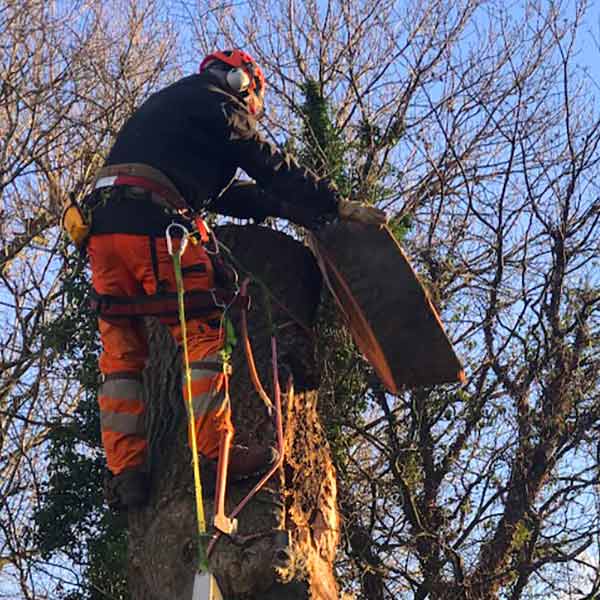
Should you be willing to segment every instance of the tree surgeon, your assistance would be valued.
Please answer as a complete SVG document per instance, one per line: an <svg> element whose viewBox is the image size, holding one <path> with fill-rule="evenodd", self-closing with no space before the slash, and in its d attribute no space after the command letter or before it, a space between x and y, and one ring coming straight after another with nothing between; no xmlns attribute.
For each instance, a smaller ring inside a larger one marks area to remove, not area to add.
<svg viewBox="0 0 600 600"><path fill-rule="evenodd" d="M213 52L202 61L198 73L184 78L153 95L137 109L119 133L103 167L97 175L94 191L85 201L92 218L87 247L94 291L101 298L130 298L133 304L143 297L156 298L175 291L176 283L165 232L170 223L189 224L188 216L208 211L260 221L269 216L284 218L309 228L337 218L380 224L386 220L383 211L341 198L333 183L299 167L293 158L269 145L255 127L264 110L265 76L252 57L239 49ZM148 479L143 467L148 449L143 427L142 373L148 353L143 321L138 317L110 318L100 313L98 321L103 350L98 363L104 378L99 392L102 438L108 466L107 496L110 504L124 509L145 504L148 493ZM233 429L230 409L223 390L223 374L219 362L223 339L219 308L215 306L205 315L189 318L186 324L192 375L192 391L198 451L205 460L216 460L222 434ZM181 259L185 292L209 290L215 286L215 269L202 243L189 248ZM272 448L246 448L234 445L230 454L229 473L239 478L263 471L275 459ZM181 326L175 322L167 322L175 341L182 342ZM239 167L255 182L234 180Z"/></svg>

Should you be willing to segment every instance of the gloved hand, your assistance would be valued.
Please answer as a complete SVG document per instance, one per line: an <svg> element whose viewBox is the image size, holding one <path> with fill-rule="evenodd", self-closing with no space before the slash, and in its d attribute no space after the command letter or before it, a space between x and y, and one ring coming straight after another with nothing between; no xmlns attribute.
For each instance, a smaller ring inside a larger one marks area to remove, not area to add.
<svg viewBox="0 0 600 600"><path fill-rule="evenodd" d="M387 223L387 215L383 210L354 201L340 199L338 203L338 213L341 220L353 221L373 225L383 225Z"/></svg>

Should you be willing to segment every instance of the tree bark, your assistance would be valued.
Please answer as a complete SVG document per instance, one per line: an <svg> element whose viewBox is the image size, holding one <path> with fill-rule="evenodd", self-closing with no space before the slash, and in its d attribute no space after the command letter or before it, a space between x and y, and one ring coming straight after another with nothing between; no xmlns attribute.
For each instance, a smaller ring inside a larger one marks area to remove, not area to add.
<svg viewBox="0 0 600 600"><path fill-rule="evenodd" d="M243 267L237 267L241 279L250 272L256 277L250 288L253 303L249 315L249 328L258 372L268 394L272 389L269 312L276 327L279 356L279 373L283 389L290 373L294 378L295 394L289 399L282 393L285 448L284 466L239 516L238 534L232 539L222 535L211 556L211 568L226 599L244 600L309 599L336 600L338 595L332 567L339 539L339 518L336 501L336 479L327 443L317 413L319 370L315 362L315 350L312 326L321 291L320 273L310 252L294 239L272 230L255 226L229 226L218 229L218 236ZM152 492L150 506L129 515L129 564L130 586L133 600L191 600L197 557L193 478L185 412L180 390L180 357L164 327L155 322L149 325L151 356L145 375L148 434L151 444ZM239 343L234 351L231 393L237 444L275 444L274 426L250 381L243 349ZM256 480L228 487L228 511L246 495ZM204 504L209 524L212 520L213 499L205 494ZM239 334L239 316L235 310L231 317ZM257 280L262 281L273 296L269 297Z"/></svg>

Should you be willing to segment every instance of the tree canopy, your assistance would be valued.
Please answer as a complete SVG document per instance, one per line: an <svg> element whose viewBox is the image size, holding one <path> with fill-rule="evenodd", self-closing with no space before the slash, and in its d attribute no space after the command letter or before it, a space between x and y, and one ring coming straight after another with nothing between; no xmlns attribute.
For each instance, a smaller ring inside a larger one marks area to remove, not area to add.
<svg viewBox="0 0 600 600"><path fill-rule="evenodd" d="M203 54L217 47L241 46L255 57L267 75L267 114L261 127L274 142L293 151L305 166L332 178L346 195L384 208L425 283L466 366L467 384L404 391L395 398L384 392L325 303L320 328L325 375L321 390L322 412L338 466L344 544L336 568L343 592L367 598L593 598L600 592L599 403L599 306L600 202L597 189L600 130L597 79L584 63L599 54L592 5L584 0L502 2L495 0L330 0L309 2L249 0L242 5L205 2L142 0L8 1L0 10L0 195L0 307L0 596L30 598L127 598L102 569L123 561L122 525L107 514L100 501L101 460L94 402L96 340L91 316L83 309L86 283L58 228L62 202L72 190L82 198L121 124L150 93L196 68Z"/></svg>

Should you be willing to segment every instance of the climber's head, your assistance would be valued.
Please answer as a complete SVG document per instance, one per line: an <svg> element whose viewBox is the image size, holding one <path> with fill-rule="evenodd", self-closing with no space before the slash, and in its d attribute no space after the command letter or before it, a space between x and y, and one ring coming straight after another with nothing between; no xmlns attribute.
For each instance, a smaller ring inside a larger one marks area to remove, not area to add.
<svg viewBox="0 0 600 600"><path fill-rule="evenodd" d="M251 56L242 50L235 49L214 52L204 58L199 69L201 73L207 70L214 72L228 89L237 96L244 100L249 112L258 118L262 115L264 104L265 78L261 69Z"/></svg>

